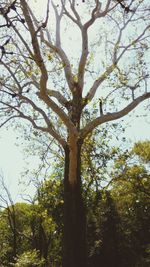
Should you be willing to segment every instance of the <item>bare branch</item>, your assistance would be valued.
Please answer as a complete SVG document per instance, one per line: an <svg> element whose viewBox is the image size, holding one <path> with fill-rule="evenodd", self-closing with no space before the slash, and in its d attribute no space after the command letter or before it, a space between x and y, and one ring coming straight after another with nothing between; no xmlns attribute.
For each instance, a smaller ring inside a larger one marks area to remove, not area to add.
<svg viewBox="0 0 150 267"><path fill-rule="evenodd" d="M65 107L67 107L68 100L59 92L54 90L51 90L47 89L47 91L48 95L53 97L56 98L59 102L61 104Z"/></svg>
<svg viewBox="0 0 150 267"><path fill-rule="evenodd" d="M110 65L102 75L96 79L93 85L89 91L86 97L85 96L84 105L85 105L92 100L95 95L95 94L97 90L97 89L104 80L113 72L116 67L116 66L117 65L114 64Z"/></svg>
<svg viewBox="0 0 150 267"><path fill-rule="evenodd" d="M149 98L150 98L150 92L148 92L138 97L128 105L126 107L119 111L118 112L110 113L107 114L99 117L90 122L81 130L80 134L81 140L83 137L83 139L92 131L98 126L103 124L103 123L118 119L125 116L126 115L131 111L138 105L143 101Z"/></svg>
<svg viewBox="0 0 150 267"><path fill-rule="evenodd" d="M49 12L50 0L48 0L47 3L47 7L46 16L45 20L40 27L36 30L36 35L41 29L42 28L46 28L48 22L49 16Z"/></svg>
<svg viewBox="0 0 150 267"><path fill-rule="evenodd" d="M123 27L120 31L119 36L116 44L114 48L113 63L113 64L109 66L106 70L100 77L96 79L93 85L89 91L86 97L85 98L84 104L86 105L88 102L92 100L95 95L96 92L98 88L103 81L107 79L108 75L110 75L114 70L117 66L117 64L127 50L135 44L138 43L145 34L150 28L150 26L148 25L139 36L127 45L120 54L120 55L117 56L117 51L119 44L119 43L121 39L122 31L125 28Z"/></svg>
<svg viewBox="0 0 150 267"><path fill-rule="evenodd" d="M40 89L41 93L45 93L46 89L47 79L48 81L48 76L46 68L42 58L38 41L35 29L29 12L28 6L26 2L27 1L20 0L24 16L28 26L31 37L33 49L34 51L34 59L41 71L40 85Z"/></svg>
<svg viewBox="0 0 150 267"><path fill-rule="evenodd" d="M61 43L60 30L60 25L63 13L63 9L62 7L61 11L59 15L57 8L54 4L52 1L52 4L55 12L56 22L56 39L55 43L56 47L61 47Z"/></svg>
<svg viewBox="0 0 150 267"><path fill-rule="evenodd" d="M5 62L1 61L1 64L5 65L4 66L10 74L14 81L18 87L18 90L21 95L22 91L22 88L20 84L12 70L10 68Z"/></svg>
<svg viewBox="0 0 150 267"><path fill-rule="evenodd" d="M70 2L70 6L72 11L73 11L73 15L74 14L76 18L76 22L80 29L82 26L82 25L80 17L75 7L75 0L72 0L72 3L71 0L68 2Z"/></svg>
<svg viewBox="0 0 150 267"><path fill-rule="evenodd" d="M75 134L76 136L77 134L77 130L75 126L68 116L66 114L52 99L46 94L42 95L39 93L37 93L37 94L41 100L43 100L48 106L49 107L60 117L69 130Z"/></svg>
<svg viewBox="0 0 150 267"><path fill-rule="evenodd" d="M21 41L23 45L24 45L26 49L29 53L29 56L33 59L34 59L34 55L32 51L23 37L16 27L16 25L15 27L12 23L12 26L13 30L14 30Z"/></svg>
<svg viewBox="0 0 150 267"><path fill-rule="evenodd" d="M120 59L127 50L133 45L139 42L146 32L150 29L150 25L148 25L139 36L127 45L120 54L117 59L118 62Z"/></svg>
<svg viewBox="0 0 150 267"><path fill-rule="evenodd" d="M83 25L88 29L95 21L95 20L101 17L104 17L111 9L109 11L109 5L110 7L111 0L108 0L104 11L101 11L101 7L102 5L100 1L98 0L94 1L96 2L96 5L92 11L90 20L89 20Z"/></svg>
<svg viewBox="0 0 150 267"><path fill-rule="evenodd" d="M0 128L4 126L6 124L11 120L19 117L17 115L13 115L15 116L12 116L7 119L2 123L0 124ZM1 103L1 102L0 101L0 103Z"/></svg>
<svg viewBox="0 0 150 267"><path fill-rule="evenodd" d="M31 117L27 116L21 112L19 112L21 114L18 117L22 118L30 122L34 128L43 132L48 133L55 138L60 145L62 145L63 148L67 147L66 146L66 142L62 137L61 138L59 134L50 127L48 128L42 127L37 125L33 119Z"/></svg>
<svg viewBox="0 0 150 267"><path fill-rule="evenodd" d="M87 27L83 26L81 31L82 37L82 52L79 64L78 71L78 82L81 89L82 91L83 89L84 81L85 67L89 51L88 50L88 38Z"/></svg>
<svg viewBox="0 0 150 267"><path fill-rule="evenodd" d="M64 4L63 0L61 0L62 5L64 12L65 15L69 18L81 29L82 27L82 25L80 17L75 8L75 1L73 0L74 1L69 1L70 3L71 11L72 9L74 16L75 14L75 18L71 15L67 9L66 10L65 3Z"/></svg>
<svg viewBox="0 0 150 267"><path fill-rule="evenodd" d="M42 87L42 90L43 91L38 92L37 94L41 100L43 100L48 106L49 107L59 116L67 127L72 131L77 134L77 132L76 128L73 123L72 123L70 119L60 107L51 99L50 98L47 94L47 88L43 90L43 88L44 87L46 86L45 81L43 76L42 79L42 83L44 83L44 85L42 86L41 81L40 82L40 88ZM22 88L14 73L12 72L10 68L6 63L2 62L2 63L11 75L13 78L18 87L19 92L18 96L22 94ZM58 94L57 95L58 97Z"/></svg>
<svg viewBox="0 0 150 267"><path fill-rule="evenodd" d="M66 54L62 48L61 46L60 31L60 24L63 13L63 9L62 8L61 12L59 16L57 9L53 3L53 7L55 11L56 21L56 45L54 45L50 42L44 39L44 36L42 41L51 49L58 54L62 61L64 68L65 76L70 90L73 91L73 84L74 86L73 76L70 63L68 58Z"/></svg>
<svg viewBox="0 0 150 267"><path fill-rule="evenodd" d="M58 142L59 143L64 147L66 146L66 141L59 135L55 129L53 124L52 123L48 118L44 111L40 108L36 106L34 102L28 98L24 96L21 96L21 99L26 100L26 102L30 104L33 108L33 109L37 111L41 114L45 121L47 125L47 127L43 127L36 124L35 120L31 118L32 117L26 115L16 107L2 101L0 101L0 103L17 112L17 115L12 116L3 123L2 123L1 127L2 126L12 119L15 118L22 118L28 120L32 125L35 129L43 131L48 133L55 138Z"/></svg>

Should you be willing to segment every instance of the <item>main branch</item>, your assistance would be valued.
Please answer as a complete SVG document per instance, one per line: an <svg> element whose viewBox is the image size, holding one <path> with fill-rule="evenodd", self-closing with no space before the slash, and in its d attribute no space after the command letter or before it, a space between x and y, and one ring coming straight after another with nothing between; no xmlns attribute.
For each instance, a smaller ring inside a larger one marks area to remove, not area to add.
<svg viewBox="0 0 150 267"><path fill-rule="evenodd" d="M80 135L81 139L83 139L98 126L103 124L104 123L115 120L119 119L123 117L129 113L130 112L143 101L149 98L150 98L150 92L144 94L143 95L138 97L128 105L124 108L121 110L117 112L109 113L105 115L103 115L97 118L90 122L80 131Z"/></svg>

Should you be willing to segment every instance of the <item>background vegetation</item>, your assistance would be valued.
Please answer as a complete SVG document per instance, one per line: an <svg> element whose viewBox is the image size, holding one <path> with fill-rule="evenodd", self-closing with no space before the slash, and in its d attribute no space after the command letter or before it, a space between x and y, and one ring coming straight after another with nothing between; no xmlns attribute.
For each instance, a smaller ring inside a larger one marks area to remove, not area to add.
<svg viewBox="0 0 150 267"><path fill-rule="evenodd" d="M103 150L105 157L103 161L103 167L98 164L99 157L97 148L94 154L92 149L96 141L92 136L86 141L86 145L83 149L83 160L85 173L84 186L84 201L86 205L87 223L88 266L97 267L101 266L105 267L139 267L148 267L150 263L150 245L149 247L150 233L149 225L150 217L150 174L149 170L150 158L150 141L136 143L132 149L123 152L118 148L112 147L110 155L108 152L107 144L103 144ZM62 244L63 214L63 187L61 181L63 177L56 177L61 175L61 161L54 173L43 182L38 187L32 203L13 203L8 191L3 182L3 186L5 194L1 195L1 203L3 203L0 213L0 266L14 266L18 267L27 266L61 266ZM103 175L104 179L98 179L99 170ZM96 159L93 162L92 157ZM89 180L89 174L92 179Z"/></svg>

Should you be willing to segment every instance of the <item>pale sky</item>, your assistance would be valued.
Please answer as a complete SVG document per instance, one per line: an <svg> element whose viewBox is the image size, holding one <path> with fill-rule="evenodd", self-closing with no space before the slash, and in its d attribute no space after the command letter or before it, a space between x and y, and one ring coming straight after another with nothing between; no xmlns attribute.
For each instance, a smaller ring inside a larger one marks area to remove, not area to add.
<svg viewBox="0 0 150 267"><path fill-rule="evenodd" d="M0 129L0 174L4 177L6 185L8 188L14 201L22 200L21 199L20 194L29 194L33 195L34 190L33 186L30 185L26 187L23 183L28 181L29 177L28 176L26 181L22 174L25 170L25 168L33 169L38 166L38 162L37 157L31 157L28 159L24 158L26 157L23 152L23 148L24 148L23 144L22 144L24 140L16 138L18 137L17 133L12 130L11 128L6 130L6 128L4 127ZM1 187L0 192L0 194L2 189ZM26 163L29 162L29 164Z"/></svg>

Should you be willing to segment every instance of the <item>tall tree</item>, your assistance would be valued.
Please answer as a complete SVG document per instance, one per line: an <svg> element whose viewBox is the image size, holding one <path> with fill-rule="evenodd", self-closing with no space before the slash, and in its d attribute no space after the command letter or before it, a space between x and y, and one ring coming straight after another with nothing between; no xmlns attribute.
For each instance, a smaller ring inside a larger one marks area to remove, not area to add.
<svg viewBox="0 0 150 267"><path fill-rule="evenodd" d="M64 242L63 267L86 267L86 217L82 194L81 159L81 148L87 135L100 125L124 117L143 101L150 98L147 85L149 77L148 72L148 61L150 21L148 4L147 0L125 1L106 0L102 3L98 0L89 1L61 0L47 1L42 20L39 12L40 8L35 0L35 9L27 0L8 1L6 6L5 1L0 4L0 11L2 16L1 27L2 31L1 36L2 43L0 47L1 55L0 99L1 117L1 126L12 120L20 118L26 120L36 129L52 137L55 142L61 146L65 153L64 190ZM85 122L84 115L84 109L95 110L95 118ZM4 27L8 28L4 34ZM42 1L42 9L45 2Z"/></svg>

